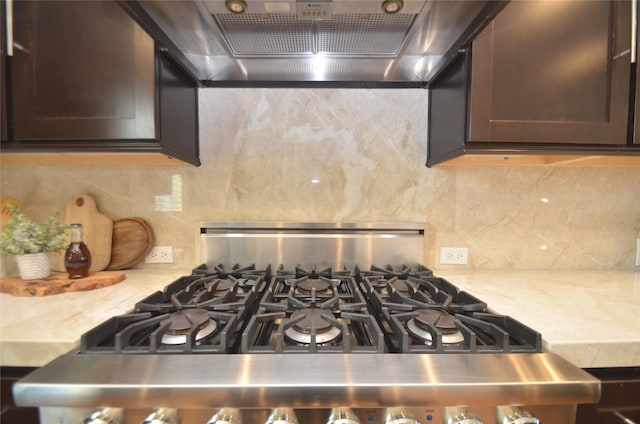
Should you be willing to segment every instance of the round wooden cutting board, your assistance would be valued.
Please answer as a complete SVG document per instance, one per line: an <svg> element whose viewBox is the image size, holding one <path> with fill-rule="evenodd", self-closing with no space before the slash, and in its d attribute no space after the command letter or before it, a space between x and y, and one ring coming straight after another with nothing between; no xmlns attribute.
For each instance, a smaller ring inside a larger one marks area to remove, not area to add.
<svg viewBox="0 0 640 424"><path fill-rule="evenodd" d="M152 229L147 222L140 218L127 218L114 221L113 226L111 253L111 260L106 270L120 270L132 267L144 259L154 245L154 237Z"/></svg>

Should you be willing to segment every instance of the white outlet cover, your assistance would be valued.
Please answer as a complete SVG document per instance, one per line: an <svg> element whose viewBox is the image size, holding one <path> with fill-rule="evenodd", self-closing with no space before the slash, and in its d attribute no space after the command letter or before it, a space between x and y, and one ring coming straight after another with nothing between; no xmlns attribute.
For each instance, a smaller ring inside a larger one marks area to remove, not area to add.
<svg viewBox="0 0 640 424"><path fill-rule="evenodd" d="M173 263L173 246L154 246L145 258L145 263Z"/></svg>
<svg viewBox="0 0 640 424"><path fill-rule="evenodd" d="M464 247L440 247L440 254L439 263L441 264L460 265L464 265L468 264L468 248Z"/></svg>

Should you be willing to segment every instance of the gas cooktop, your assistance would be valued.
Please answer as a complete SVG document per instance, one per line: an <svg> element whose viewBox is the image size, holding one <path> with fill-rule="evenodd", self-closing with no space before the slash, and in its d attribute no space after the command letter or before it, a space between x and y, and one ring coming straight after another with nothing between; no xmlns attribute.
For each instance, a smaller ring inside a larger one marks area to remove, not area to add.
<svg viewBox="0 0 640 424"><path fill-rule="evenodd" d="M184 276L136 303L132 313L114 317L83 335L80 352L85 353L284 353L290 352L341 353L484 353L541 352L541 337L539 333L508 317L489 312L486 304L468 293L459 290L447 280L433 276L433 271L423 266L379 267L374 265L367 269L339 270L296 267L291 270L279 265L274 273L270 265L261 271L252 265L217 266L209 268L204 264L193 270L192 275Z"/></svg>

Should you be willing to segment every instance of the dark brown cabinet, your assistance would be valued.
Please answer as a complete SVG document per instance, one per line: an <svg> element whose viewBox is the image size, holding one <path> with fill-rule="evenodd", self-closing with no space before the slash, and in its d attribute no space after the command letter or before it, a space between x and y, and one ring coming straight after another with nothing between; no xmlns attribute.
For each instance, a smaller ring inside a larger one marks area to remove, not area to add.
<svg viewBox="0 0 640 424"><path fill-rule="evenodd" d="M513 158L536 155L545 157L542 163L566 160L579 160L588 155L639 156L640 151L628 124L635 119L631 103L633 86L631 56L631 6L629 1L596 1L586 2L537 0L524 2L510 2L451 65L434 80L430 87L429 166L464 156L471 157L498 158L506 163Z"/></svg>
<svg viewBox="0 0 640 424"><path fill-rule="evenodd" d="M98 1L62 2L14 2L14 40L17 47L11 60L13 96L12 101L14 137L18 140L40 139L77 140L124 139L155 138L156 107L154 73L154 41L115 3Z"/></svg>
<svg viewBox="0 0 640 424"><path fill-rule="evenodd" d="M640 389L640 367L618 367L616 368L595 368L585 370L601 381L601 396L598 404L586 404L578 405L576 418L576 422L582 424L619 424L640 422L640 400L638 396Z"/></svg>
<svg viewBox="0 0 640 424"><path fill-rule="evenodd" d="M10 115L7 140L2 145L4 153L27 152L86 152L91 154L125 152L159 153L198 165L197 93L195 85L157 49L152 38L114 1L22 1L13 3L13 54L5 58L9 70L7 78L3 78L10 89L6 100Z"/></svg>
<svg viewBox="0 0 640 424"><path fill-rule="evenodd" d="M36 368L26 367L18 367L2 366L0 369L0 422L4 423L39 424L39 416L38 409L33 407L20 407L16 406L13 397L12 388L13 384L31 372Z"/></svg>
<svg viewBox="0 0 640 424"><path fill-rule="evenodd" d="M4 141L8 140L7 124L6 81L5 74L6 76L6 49L7 45L6 34L4 28L6 21L5 8L0 6L0 83L0 141L4 142Z"/></svg>

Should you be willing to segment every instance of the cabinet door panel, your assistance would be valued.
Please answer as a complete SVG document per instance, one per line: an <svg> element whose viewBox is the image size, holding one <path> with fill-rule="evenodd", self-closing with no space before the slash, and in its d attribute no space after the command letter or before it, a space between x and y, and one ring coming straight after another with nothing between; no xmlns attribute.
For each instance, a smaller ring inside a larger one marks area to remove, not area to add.
<svg viewBox="0 0 640 424"><path fill-rule="evenodd" d="M640 131L640 67L636 67L636 81L635 114L635 118L632 133L632 143L635 145L640 145L640 141L638 135Z"/></svg>
<svg viewBox="0 0 640 424"><path fill-rule="evenodd" d="M13 109L16 140L71 140L152 139L156 137L155 73L153 41L115 2L105 1L22 1L15 3L15 37L16 47L13 61Z"/></svg>
<svg viewBox="0 0 640 424"><path fill-rule="evenodd" d="M626 144L630 74L630 35L629 3L624 1L540 1L511 2L473 43L470 141L500 141L566 143Z"/></svg>
<svg viewBox="0 0 640 424"><path fill-rule="evenodd" d="M6 34L6 26L5 1L0 4L0 141L4 142L4 141L8 140L8 126L7 121L8 117L7 112L6 81L6 49L7 43Z"/></svg>
<svg viewBox="0 0 640 424"><path fill-rule="evenodd" d="M640 131L640 66L638 66L637 61L638 56L640 56L640 46L636 44L636 51L635 72L635 114L633 124L632 126L631 143L635 145L640 145L640 141L638 135ZM636 40L640 35L640 30L636 27ZM636 14L640 15L640 10L636 10ZM640 18L640 16L636 17Z"/></svg>

